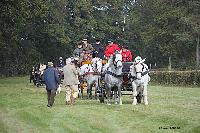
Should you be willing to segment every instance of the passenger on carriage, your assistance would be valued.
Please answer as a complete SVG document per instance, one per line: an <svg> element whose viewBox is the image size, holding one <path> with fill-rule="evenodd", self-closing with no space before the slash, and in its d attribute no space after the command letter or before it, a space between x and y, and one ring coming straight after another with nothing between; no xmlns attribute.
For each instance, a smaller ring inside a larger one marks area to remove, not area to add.
<svg viewBox="0 0 200 133"><path fill-rule="evenodd" d="M72 52L74 53L72 53L74 58L80 58L83 51L82 44L82 42L80 42L77 44L77 48Z"/></svg>
<svg viewBox="0 0 200 133"><path fill-rule="evenodd" d="M114 54L114 53L116 49L119 53L120 52L120 48L119 48L118 44L112 42L114 41L110 40L109 40L107 45L106 48L105 52L105 56L107 59L111 57L110 56Z"/></svg>
<svg viewBox="0 0 200 133"><path fill-rule="evenodd" d="M92 53L94 49L91 44L87 42L87 39L83 39L82 41L83 45L82 43L83 49L83 60L91 60L92 58Z"/></svg>
<svg viewBox="0 0 200 133"><path fill-rule="evenodd" d="M126 45L125 44L122 48L121 53L122 57L122 61L125 62L132 62L132 55L130 50L128 50L128 46Z"/></svg>
<svg viewBox="0 0 200 133"><path fill-rule="evenodd" d="M104 55L104 48L99 39L97 39L95 44L93 45L94 49L93 53L93 57L97 57L103 59Z"/></svg>
<svg viewBox="0 0 200 133"><path fill-rule="evenodd" d="M92 53L92 52L94 49L90 43L88 43L87 39L83 39L82 41L83 51L86 51L88 53Z"/></svg>
<svg viewBox="0 0 200 133"><path fill-rule="evenodd" d="M65 64L62 57L59 57L58 66L59 67L64 67Z"/></svg>

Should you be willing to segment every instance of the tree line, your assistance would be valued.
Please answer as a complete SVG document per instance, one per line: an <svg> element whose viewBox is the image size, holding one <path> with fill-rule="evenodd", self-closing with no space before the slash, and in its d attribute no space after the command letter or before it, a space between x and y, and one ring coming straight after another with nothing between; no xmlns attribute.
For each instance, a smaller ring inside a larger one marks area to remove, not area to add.
<svg viewBox="0 0 200 133"><path fill-rule="evenodd" d="M92 42L99 38L104 45L109 38L120 44L124 44L128 45L133 54L139 50L142 57L147 59L147 63L153 67L151 68L171 68L188 69L199 68L199 51L200 29L200 4L199 0L0 0L0 74L8 76L27 73L31 67L41 62L45 63L49 60L56 61L61 56L65 58L70 56L77 42L86 37Z"/></svg>

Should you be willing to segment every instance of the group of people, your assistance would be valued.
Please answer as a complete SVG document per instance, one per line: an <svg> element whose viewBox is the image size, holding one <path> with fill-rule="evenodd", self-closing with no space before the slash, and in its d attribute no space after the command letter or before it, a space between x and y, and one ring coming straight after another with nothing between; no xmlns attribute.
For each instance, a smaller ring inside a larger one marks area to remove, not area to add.
<svg viewBox="0 0 200 133"><path fill-rule="evenodd" d="M66 64L63 68L64 78L63 82L62 87L66 88L66 105L74 104L76 99L78 95L78 87L79 81L77 75L78 77L78 71L75 66L74 63L74 61L69 58L66 62ZM47 106L51 108L54 103L54 98L56 95L57 88L58 88L61 83L61 82L58 71L54 66L52 62L48 62L48 66L46 70L44 72L44 81L46 86L47 94L48 103Z"/></svg>
<svg viewBox="0 0 200 133"><path fill-rule="evenodd" d="M118 44L113 42L112 40L108 40L108 44L107 42L105 49L104 47L99 39L97 39L94 45L92 45L89 43L88 43L87 39L83 39L81 42L77 43L77 47L73 52L73 56L74 58L78 58L80 61L85 60L90 60L95 57L101 58L102 59L106 59L110 58L110 56L114 54L115 50L116 51L120 52L123 58L122 61L125 62L131 62L132 60L132 54L130 50L129 50L127 45L123 45L121 49L120 48Z"/></svg>
<svg viewBox="0 0 200 133"><path fill-rule="evenodd" d="M89 44L87 39L83 39L81 42L77 43L77 47L73 52L73 58L68 58L65 63L62 57L60 57L58 62L56 66L57 66L57 68L62 68L63 74L64 74L64 78L62 87L66 88L66 105L74 104L76 99L78 95L78 87L79 83L78 76L78 71L76 67L76 61L90 60L95 57L97 57L103 59L108 59L113 55L115 51L117 51L121 54L123 58L122 59L123 62L131 62L132 60L132 55L130 50L128 50L128 46L122 46L121 50L119 46L119 45L111 40L109 40L105 47L101 44L100 40L96 40L96 43L93 45ZM56 94L57 89L61 83L60 77L59 76L59 72L54 65L52 62L48 62L47 68L45 69L43 74L44 80L46 86L48 103L47 106L51 108L54 102L54 98Z"/></svg>

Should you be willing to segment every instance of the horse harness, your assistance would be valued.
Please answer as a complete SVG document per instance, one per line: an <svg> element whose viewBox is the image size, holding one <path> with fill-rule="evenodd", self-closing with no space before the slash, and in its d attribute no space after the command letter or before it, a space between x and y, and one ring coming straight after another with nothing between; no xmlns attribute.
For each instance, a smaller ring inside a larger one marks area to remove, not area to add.
<svg viewBox="0 0 200 133"><path fill-rule="evenodd" d="M95 71L95 69L91 64L93 72L90 72L90 69L88 68L89 66L90 65L87 66L88 72L87 71L84 75L92 74L95 75L100 75L100 73ZM96 68L97 67L97 63L95 63Z"/></svg>
<svg viewBox="0 0 200 133"><path fill-rule="evenodd" d="M141 63L142 67L142 71L138 72L136 72L136 74L137 76L137 73L141 73L141 76L146 76L144 75L149 74L149 69L146 67L145 67L143 63ZM133 75L129 76L129 79L130 77L133 81L139 79L137 80L142 80L140 79L135 76L131 76ZM143 70L146 69L146 71L144 73Z"/></svg>
<svg viewBox="0 0 200 133"><path fill-rule="evenodd" d="M108 71L106 71L106 74L108 74L116 78L118 78L122 77L122 75L118 75L112 72Z"/></svg>

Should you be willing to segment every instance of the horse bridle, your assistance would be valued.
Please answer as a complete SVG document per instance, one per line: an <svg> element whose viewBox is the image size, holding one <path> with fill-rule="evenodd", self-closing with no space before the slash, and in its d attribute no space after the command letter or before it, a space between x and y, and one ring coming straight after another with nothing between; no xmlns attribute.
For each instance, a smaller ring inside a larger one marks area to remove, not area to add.
<svg viewBox="0 0 200 133"><path fill-rule="evenodd" d="M116 68L117 68L117 64L118 62L122 62L122 60L119 60L115 61L116 57L116 53L113 57L113 63Z"/></svg>
<svg viewBox="0 0 200 133"><path fill-rule="evenodd" d="M147 71L143 72L143 71L145 67L143 63L141 63L142 67L142 71L138 71L137 73L135 66L134 68L136 73L136 76L134 76L130 77L134 79L132 80L141 80L141 78L137 78L137 74L140 73L141 73L141 77L149 73L148 68ZM134 66L136 65L138 64L134 64Z"/></svg>

